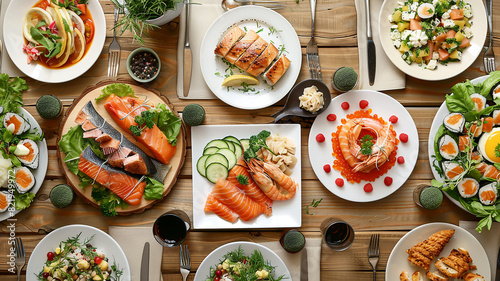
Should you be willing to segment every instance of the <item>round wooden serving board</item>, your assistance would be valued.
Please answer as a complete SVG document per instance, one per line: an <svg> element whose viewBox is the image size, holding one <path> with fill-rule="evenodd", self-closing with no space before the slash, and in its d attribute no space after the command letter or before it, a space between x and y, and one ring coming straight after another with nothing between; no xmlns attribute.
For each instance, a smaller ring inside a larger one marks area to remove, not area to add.
<svg viewBox="0 0 500 281"><path fill-rule="evenodd" d="M139 147L146 153L151 156L151 152L143 145L134 139L130 133L123 130L115 123L104 107L105 100L95 101L95 98L101 95L101 89L110 84L117 83L125 83L130 85L134 91L136 96L142 99L146 97L155 104L164 103L176 116L180 117L166 97L162 97L160 92L137 85L129 80L125 81L115 81L108 80L97 83L95 86L90 86L83 91L82 95L73 102L72 106L68 109L59 129L59 135L57 143L57 152L59 160L59 164L66 178L68 183L78 195L82 197L86 202L96 207L100 206L91 196L92 188L89 186L85 188L79 187L79 178L69 170L63 161L65 155L60 149L58 144L62 136L68 132L71 127L78 126L74 121L78 113L88 101L91 101L97 111L103 118L107 120L128 139ZM186 152L186 134L184 122L177 138L176 148L177 147L176 153L170 162L171 168L165 179L164 184L163 198L168 194L175 183L185 160ZM133 206L129 205L126 209L118 208L116 210L119 215L129 215L133 213L139 213L153 206L158 200L147 200L142 198L141 204Z"/></svg>

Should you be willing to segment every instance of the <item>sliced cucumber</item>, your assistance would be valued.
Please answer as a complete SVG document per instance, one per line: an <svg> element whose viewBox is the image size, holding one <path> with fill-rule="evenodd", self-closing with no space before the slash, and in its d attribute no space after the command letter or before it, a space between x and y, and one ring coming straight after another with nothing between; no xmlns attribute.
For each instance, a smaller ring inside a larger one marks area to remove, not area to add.
<svg viewBox="0 0 500 281"><path fill-rule="evenodd" d="M247 150L249 147L249 141L251 140L247 139L241 139L240 141L242 145L243 149L243 150Z"/></svg>
<svg viewBox="0 0 500 281"><path fill-rule="evenodd" d="M228 148L227 142L219 139L216 140L213 140L208 143L205 147L204 149L211 147L216 147L220 149L221 148Z"/></svg>
<svg viewBox="0 0 500 281"><path fill-rule="evenodd" d="M234 153L234 152L229 149L220 149L216 152L223 155L224 155L228 161L228 167L227 165L228 170L232 169L236 163L237 159L235 154Z"/></svg>
<svg viewBox="0 0 500 281"><path fill-rule="evenodd" d="M236 159L239 159L243 153L242 146L241 148L241 144L235 144L235 149L234 153L236 157Z"/></svg>
<svg viewBox="0 0 500 281"><path fill-rule="evenodd" d="M227 136L223 138L223 140L228 141L234 142L236 144L240 145L240 143L239 139L235 138L237 137L231 136Z"/></svg>
<svg viewBox="0 0 500 281"><path fill-rule="evenodd" d="M208 157L206 160L205 167L208 167L210 164L215 163L219 163L225 166L227 170L229 164L227 159L224 155L219 153L215 153L208 156Z"/></svg>
<svg viewBox="0 0 500 281"><path fill-rule="evenodd" d="M206 159L210 156L208 155L204 155L198 159L197 166L197 170L202 176L206 177Z"/></svg>
<svg viewBox="0 0 500 281"><path fill-rule="evenodd" d="M226 167L220 163L210 163L206 168L206 177L210 182L215 183L216 183L219 178L221 178L226 179L228 176L228 172L229 174L227 167Z"/></svg>
<svg viewBox="0 0 500 281"><path fill-rule="evenodd" d="M203 153L203 155L210 155L215 153L221 148L215 147L209 147L205 149Z"/></svg>
<svg viewBox="0 0 500 281"><path fill-rule="evenodd" d="M228 149L230 149L233 153L235 150L235 145L234 143L230 141L226 141L227 146L228 144Z"/></svg>

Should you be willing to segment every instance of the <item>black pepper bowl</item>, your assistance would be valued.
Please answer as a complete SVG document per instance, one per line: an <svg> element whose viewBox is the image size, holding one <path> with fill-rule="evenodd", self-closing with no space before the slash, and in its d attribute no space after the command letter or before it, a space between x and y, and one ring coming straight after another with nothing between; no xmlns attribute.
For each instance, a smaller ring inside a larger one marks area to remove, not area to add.
<svg viewBox="0 0 500 281"><path fill-rule="evenodd" d="M161 62L160 58L157 53L153 50L149 48L144 47L140 47L131 52L127 60L127 70L130 76L135 80L141 83L145 83L150 82L156 78L159 74L161 69Z"/></svg>

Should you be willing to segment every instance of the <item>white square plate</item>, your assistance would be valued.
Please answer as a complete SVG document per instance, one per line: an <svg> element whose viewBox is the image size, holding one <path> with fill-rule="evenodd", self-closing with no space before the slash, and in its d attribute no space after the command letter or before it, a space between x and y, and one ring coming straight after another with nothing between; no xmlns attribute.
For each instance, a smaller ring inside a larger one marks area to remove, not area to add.
<svg viewBox="0 0 500 281"><path fill-rule="evenodd" d="M192 150L192 161L193 165L192 169L193 179L193 227L196 229L237 229L260 228L276 228L301 227L301 130L299 124L253 124L251 125L217 125L197 126L191 128ZM296 146L296 151L297 163L293 170L291 177L299 186L296 194L292 199L284 201L274 201L272 216L268 217L262 214L255 218L247 222L240 220L234 223L223 220L213 213L209 212L204 212L204 208L207 197L215 185L199 174L196 168L197 159L203 155L203 149L209 141L216 139L221 139L227 136L233 136L239 139L250 138L251 135L255 135L264 130L268 130L273 134L277 134L291 138Z"/></svg>

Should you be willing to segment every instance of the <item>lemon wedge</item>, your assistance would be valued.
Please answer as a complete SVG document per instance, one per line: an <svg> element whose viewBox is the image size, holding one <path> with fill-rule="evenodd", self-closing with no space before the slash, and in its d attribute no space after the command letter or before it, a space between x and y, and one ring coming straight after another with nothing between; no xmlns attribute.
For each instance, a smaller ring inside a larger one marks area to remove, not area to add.
<svg viewBox="0 0 500 281"><path fill-rule="evenodd" d="M228 77L223 81L222 86L225 87L238 86L242 86L243 83L246 83L248 85L258 85L260 84L259 80L254 77L246 75L233 75Z"/></svg>

